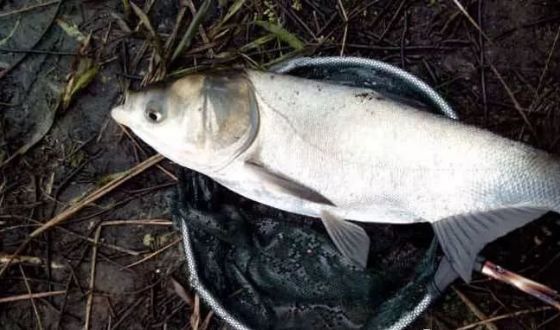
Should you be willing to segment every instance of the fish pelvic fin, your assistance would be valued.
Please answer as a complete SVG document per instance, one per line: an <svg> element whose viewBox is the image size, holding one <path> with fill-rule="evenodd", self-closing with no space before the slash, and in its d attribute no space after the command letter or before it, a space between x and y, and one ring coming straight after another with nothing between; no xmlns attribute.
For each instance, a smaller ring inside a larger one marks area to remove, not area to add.
<svg viewBox="0 0 560 330"><path fill-rule="evenodd" d="M341 218L327 211L321 211L320 213L321 219L331 239L336 247L340 252L357 266L361 268L366 268L368 259L370 245L370 241L369 237L363 228L351 222Z"/></svg>
<svg viewBox="0 0 560 330"><path fill-rule="evenodd" d="M445 218L432 223L433 229L443 251L448 259L451 266L467 284L471 279L472 273L478 253L489 243L506 234L540 217L549 211L547 209L534 207L508 207L485 212L476 212L457 215Z"/></svg>

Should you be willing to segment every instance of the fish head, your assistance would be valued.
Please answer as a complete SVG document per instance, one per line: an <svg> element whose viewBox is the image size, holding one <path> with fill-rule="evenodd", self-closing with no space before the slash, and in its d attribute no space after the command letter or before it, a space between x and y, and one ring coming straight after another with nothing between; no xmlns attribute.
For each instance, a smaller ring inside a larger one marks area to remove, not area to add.
<svg viewBox="0 0 560 330"><path fill-rule="evenodd" d="M136 135L164 156L183 166L206 173L225 167L244 151L254 139L258 128L258 109L250 82L242 73L226 74L190 75L168 83L160 83L135 92L127 92L124 104L114 108L111 113L114 120L130 128Z"/></svg>

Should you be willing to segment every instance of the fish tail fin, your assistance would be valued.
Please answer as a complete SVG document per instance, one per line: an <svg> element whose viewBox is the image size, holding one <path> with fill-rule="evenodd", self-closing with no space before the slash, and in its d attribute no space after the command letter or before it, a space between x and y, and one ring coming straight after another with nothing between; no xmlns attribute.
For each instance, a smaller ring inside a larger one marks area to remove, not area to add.
<svg viewBox="0 0 560 330"><path fill-rule="evenodd" d="M547 209L530 207L511 207L482 212L461 214L441 219L432 223L433 228L442 249L456 273L466 282L470 282L473 270L478 254L487 244L508 233L540 217L549 211Z"/></svg>

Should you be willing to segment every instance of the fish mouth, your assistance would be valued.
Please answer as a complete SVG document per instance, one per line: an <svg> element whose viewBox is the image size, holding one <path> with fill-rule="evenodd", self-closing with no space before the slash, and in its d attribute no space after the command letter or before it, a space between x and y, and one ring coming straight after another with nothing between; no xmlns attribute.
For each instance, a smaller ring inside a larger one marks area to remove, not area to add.
<svg viewBox="0 0 560 330"><path fill-rule="evenodd" d="M127 121L127 115L123 105L115 107L111 111L111 116L114 120L120 124L125 125L126 125Z"/></svg>

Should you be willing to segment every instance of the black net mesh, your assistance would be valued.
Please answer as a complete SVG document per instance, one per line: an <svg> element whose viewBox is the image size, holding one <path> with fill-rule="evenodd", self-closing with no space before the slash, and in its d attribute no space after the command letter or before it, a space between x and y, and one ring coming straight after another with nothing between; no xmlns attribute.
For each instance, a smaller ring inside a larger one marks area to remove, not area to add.
<svg viewBox="0 0 560 330"><path fill-rule="evenodd" d="M183 169L172 211L177 226L182 230L191 284L216 313L234 328L269 329L401 329L413 322L439 294L432 284L437 264L435 239L429 224L403 225L386 225L362 224L372 239L367 270L359 269L338 253L319 221L280 211L248 200L231 192L203 175ZM383 92L398 95L411 102L425 101L426 96L414 98L414 91L403 92L407 85L383 71L352 65L329 65L320 67L315 65L308 68L299 67L291 72L302 76L370 87Z"/></svg>
<svg viewBox="0 0 560 330"><path fill-rule="evenodd" d="M204 288L219 301L227 311L253 329L313 329L388 328L399 323L408 323L421 313L435 295L430 286L436 263L433 235L429 227L421 225L405 226L370 225L366 227L372 239L369 264L366 271L358 269L339 253L317 221L262 206L232 193L200 174L184 170L173 208L174 217L180 226L184 221L189 228L194 262L198 265L198 277Z"/></svg>

